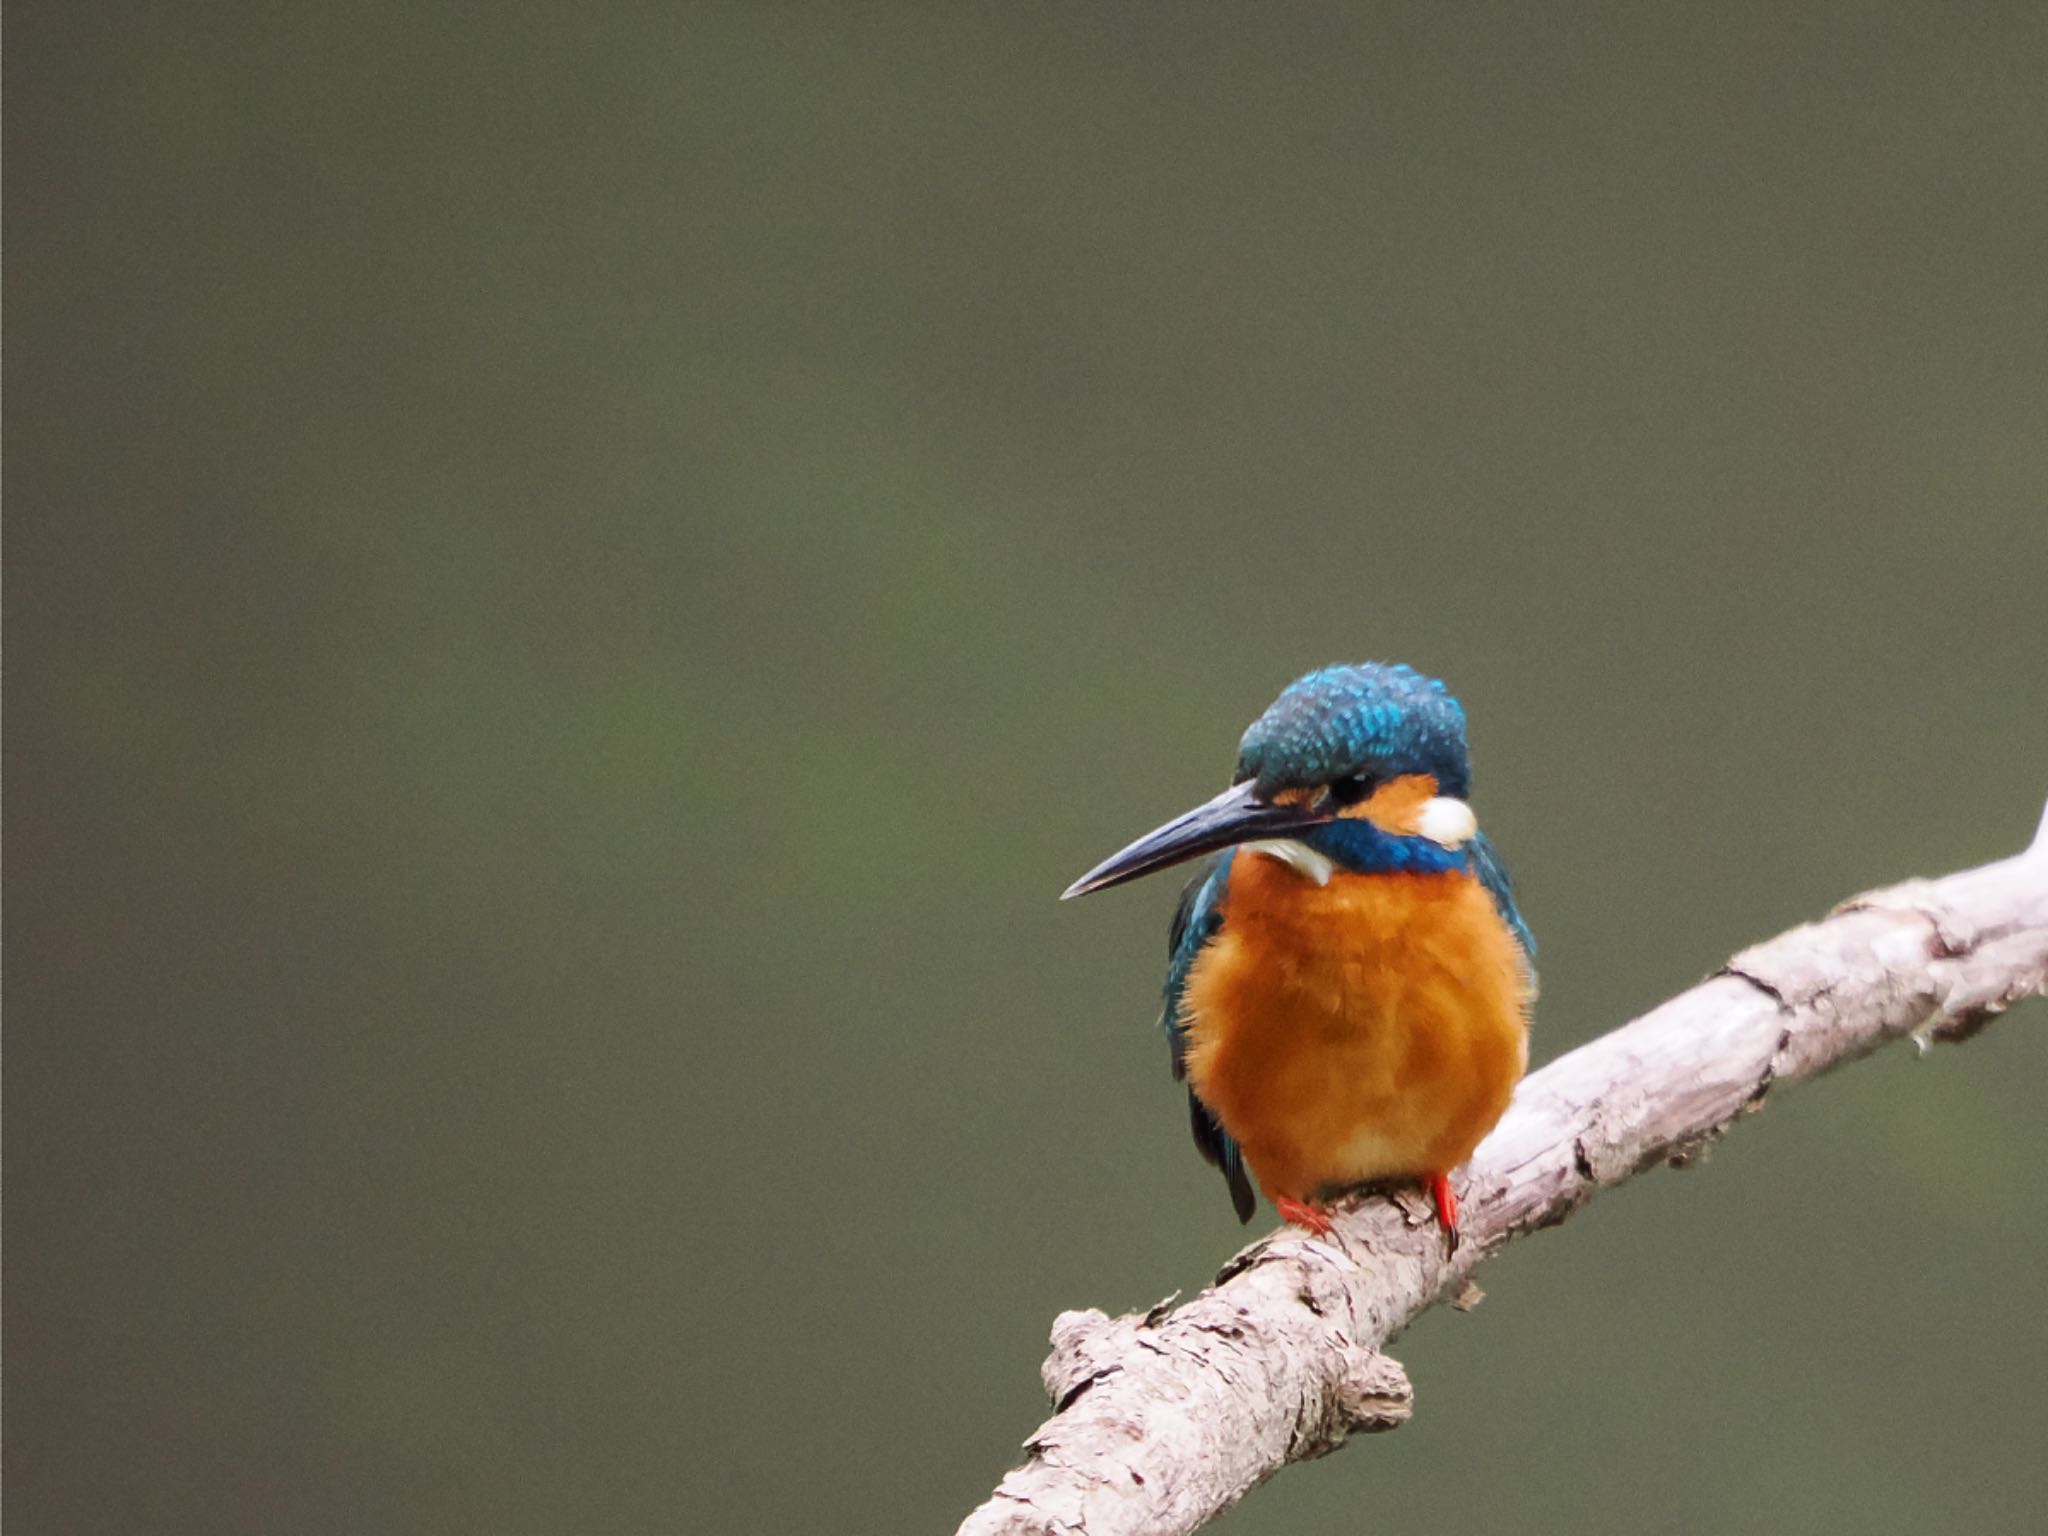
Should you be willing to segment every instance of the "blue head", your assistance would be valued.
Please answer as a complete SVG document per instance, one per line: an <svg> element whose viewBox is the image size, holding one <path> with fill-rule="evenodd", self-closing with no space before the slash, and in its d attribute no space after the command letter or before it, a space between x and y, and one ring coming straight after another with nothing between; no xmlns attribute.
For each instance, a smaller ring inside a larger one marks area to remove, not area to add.
<svg viewBox="0 0 2048 1536"><path fill-rule="evenodd" d="M1301 839L1350 868L1435 868L1459 861L1455 849L1472 836L1473 824L1463 802L1469 788L1464 712L1442 684L1403 665L1366 663L1321 668L1292 683L1243 735L1231 789L1133 843L1075 883L1066 895L1085 894L1221 848L1259 839Z"/></svg>
<svg viewBox="0 0 2048 1536"><path fill-rule="evenodd" d="M1464 798L1470 789L1464 711L1441 683L1400 664L1367 663L1319 668L1290 685L1243 735L1233 783L1252 783L1260 797L1269 801L1284 793L1329 789L1339 796L1409 775L1430 775L1442 795Z"/></svg>

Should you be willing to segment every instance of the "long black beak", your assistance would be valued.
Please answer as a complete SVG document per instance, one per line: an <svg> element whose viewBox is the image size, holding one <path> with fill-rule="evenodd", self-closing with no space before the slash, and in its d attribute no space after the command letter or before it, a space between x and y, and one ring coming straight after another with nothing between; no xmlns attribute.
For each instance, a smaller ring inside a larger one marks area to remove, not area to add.
<svg viewBox="0 0 2048 1536"><path fill-rule="evenodd" d="M1280 836L1335 820L1335 810L1317 810L1295 805L1265 803L1257 798L1251 781L1235 786L1145 835L1082 876L1062 894L1063 901L1128 881L1200 855L1249 840Z"/></svg>

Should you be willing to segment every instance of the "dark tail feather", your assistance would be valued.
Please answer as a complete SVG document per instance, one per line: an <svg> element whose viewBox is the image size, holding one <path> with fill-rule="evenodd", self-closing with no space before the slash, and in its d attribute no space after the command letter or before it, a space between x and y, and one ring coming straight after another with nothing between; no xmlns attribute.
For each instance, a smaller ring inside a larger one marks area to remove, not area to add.
<svg viewBox="0 0 2048 1536"><path fill-rule="evenodd" d="M1237 1143L1223 1129L1199 1098L1190 1089L1189 1098L1191 1127L1195 1144L1205 1159L1222 1170L1226 1178L1235 1211L1241 1223L1250 1223L1258 1203Z"/></svg>

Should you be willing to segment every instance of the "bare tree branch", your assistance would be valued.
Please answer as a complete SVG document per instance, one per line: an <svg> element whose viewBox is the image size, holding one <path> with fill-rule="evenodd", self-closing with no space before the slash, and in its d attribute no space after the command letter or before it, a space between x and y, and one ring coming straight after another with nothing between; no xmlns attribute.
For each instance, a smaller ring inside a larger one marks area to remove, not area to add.
<svg viewBox="0 0 2048 1536"><path fill-rule="evenodd" d="M1469 1299L1472 1270L1515 1237L1560 1222L1596 1193L1663 1162L1683 1163L1782 1085L1815 1076L1904 1037L1920 1045L1966 1039L2018 999L2048 992L2048 814L2027 853L1981 868L1854 897L1825 918L1740 953L1715 977L1531 1075L1462 1178L1463 1243L1448 1257L1421 1204L1368 1196L1342 1205L1332 1239L1273 1233L1236 1255L1212 1286L1184 1305L1113 1319L1095 1310L1060 1314L1043 1374L1055 1411L1026 1443L1027 1458L960 1527L961 1536L1164 1536L1192 1531L1289 1463L1329 1453L1354 1433L1398 1427L1412 1410L1407 1376L1381 1347L1437 1301Z"/></svg>

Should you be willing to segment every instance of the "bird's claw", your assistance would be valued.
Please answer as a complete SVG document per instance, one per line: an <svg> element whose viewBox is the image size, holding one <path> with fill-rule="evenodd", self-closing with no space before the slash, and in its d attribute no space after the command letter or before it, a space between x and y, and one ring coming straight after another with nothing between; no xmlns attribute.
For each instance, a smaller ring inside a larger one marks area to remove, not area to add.
<svg viewBox="0 0 2048 1536"><path fill-rule="evenodd" d="M1274 1202L1276 1211L1285 1222L1302 1227L1317 1236L1327 1236L1334 1232L1334 1223L1328 1214L1319 1205L1282 1196Z"/></svg>
<svg viewBox="0 0 2048 1536"><path fill-rule="evenodd" d="M1459 1202L1446 1174L1434 1174L1426 1182L1438 1221L1444 1233L1446 1258L1455 1254L1459 1241Z"/></svg>

